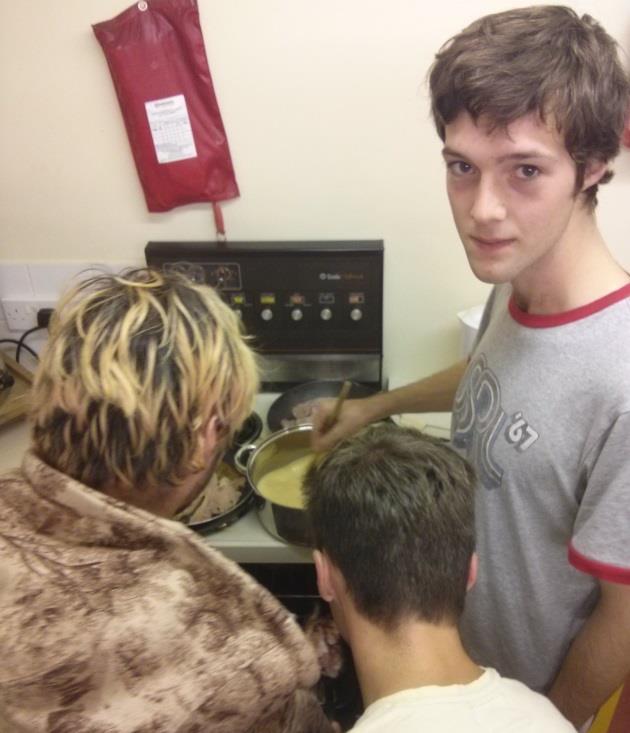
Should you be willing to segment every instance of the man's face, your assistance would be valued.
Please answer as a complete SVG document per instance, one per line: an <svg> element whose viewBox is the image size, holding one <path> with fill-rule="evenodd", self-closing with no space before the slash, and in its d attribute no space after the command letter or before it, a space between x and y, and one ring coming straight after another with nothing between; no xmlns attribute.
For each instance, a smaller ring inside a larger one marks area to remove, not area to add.
<svg viewBox="0 0 630 733"><path fill-rule="evenodd" d="M495 284L511 281L516 288L532 289L540 278L549 279L550 273L561 272L572 256L571 235L577 213L582 210L583 204L575 194L576 167L557 131L548 127L534 114L520 118L506 128L491 129L482 117L475 123L468 113L462 112L445 130L445 144L443 156L447 165L447 190L456 226L474 274L482 281Z"/></svg>

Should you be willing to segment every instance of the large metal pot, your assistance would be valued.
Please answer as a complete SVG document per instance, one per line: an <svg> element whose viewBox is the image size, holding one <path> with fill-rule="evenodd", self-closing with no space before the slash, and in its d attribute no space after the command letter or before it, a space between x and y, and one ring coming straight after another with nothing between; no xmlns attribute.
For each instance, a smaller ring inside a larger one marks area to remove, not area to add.
<svg viewBox="0 0 630 733"><path fill-rule="evenodd" d="M236 468L245 474L257 497L258 516L264 528L273 536L287 543L312 547L307 517L305 510L289 507L270 500L261 493L258 487L263 476L276 469L280 468L312 451L310 446L312 426L306 424L283 429L272 434L258 445L252 444L242 446L235 455L234 460Z"/></svg>

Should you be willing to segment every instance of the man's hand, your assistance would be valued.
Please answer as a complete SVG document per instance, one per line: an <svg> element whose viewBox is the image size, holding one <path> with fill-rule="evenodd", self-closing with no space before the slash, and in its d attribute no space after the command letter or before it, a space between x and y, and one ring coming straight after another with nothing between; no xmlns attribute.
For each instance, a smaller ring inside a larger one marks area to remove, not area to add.
<svg viewBox="0 0 630 733"><path fill-rule="evenodd" d="M549 694L550 698L568 720L578 728L592 716L601 706L630 676L630 586L604 582L600 582L601 596L593 612L574 640Z"/></svg>
<svg viewBox="0 0 630 733"><path fill-rule="evenodd" d="M330 429L325 430L326 420L331 415L335 405L335 398L317 400L297 406L293 411L296 418L303 417L306 411L311 412L310 419L314 425L312 445L315 451L324 451L329 450L342 439L349 437L368 424L395 415L407 413L437 412L450 411L458 385L467 367L467 360L463 360L443 370L413 383L388 392L380 392L367 398L346 400L343 405L337 422Z"/></svg>
<svg viewBox="0 0 630 733"><path fill-rule="evenodd" d="M351 436L372 421L372 413L370 409L370 398L346 400L343 404L336 422L328 428L327 423L335 408L336 398L316 400L312 405L311 418L313 425L312 448L317 452L329 450L342 440Z"/></svg>

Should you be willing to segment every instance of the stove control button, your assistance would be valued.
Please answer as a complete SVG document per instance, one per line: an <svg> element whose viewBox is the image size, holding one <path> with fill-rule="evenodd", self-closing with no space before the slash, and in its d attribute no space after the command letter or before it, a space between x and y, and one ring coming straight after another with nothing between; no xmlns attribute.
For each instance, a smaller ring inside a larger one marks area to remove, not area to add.
<svg viewBox="0 0 630 733"><path fill-rule="evenodd" d="M295 321L299 321L303 318L303 314L302 310L298 308L294 308L291 312L291 318Z"/></svg>
<svg viewBox="0 0 630 733"><path fill-rule="evenodd" d="M264 321L268 321L272 320L273 316L273 312L270 308L266 308L261 311L261 317Z"/></svg>
<svg viewBox="0 0 630 733"><path fill-rule="evenodd" d="M350 318L354 321L358 321L362 319L363 315L362 311L358 308L355 308L351 310L350 314Z"/></svg>
<svg viewBox="0 0 630 733"><path fill-rule="evenodd" d="M320 311L320 316L322 320L327 321L331 319L332 317L332 312L330 308L325 308Z"/></svg>

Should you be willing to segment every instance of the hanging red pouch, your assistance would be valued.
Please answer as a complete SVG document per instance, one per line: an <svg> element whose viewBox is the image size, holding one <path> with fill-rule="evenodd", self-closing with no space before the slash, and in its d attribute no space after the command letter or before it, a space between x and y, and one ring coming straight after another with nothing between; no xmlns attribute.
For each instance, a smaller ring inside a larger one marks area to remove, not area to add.
<svg viewBox="0 0 630 733"><path fill-rule="evenodd" d="M166 211L181 205L200 202L214 202L217 230L223 233L220 211L215 202L239 196L226 136L212 82L204 45L196 0L151 0L137 3L110 20L93 25L94 32L106 56L124 120L129 140L149 211L155 212Z"/></svg>

